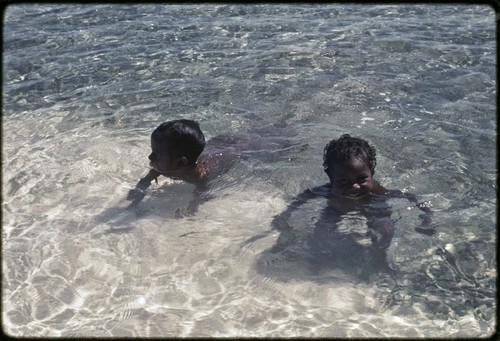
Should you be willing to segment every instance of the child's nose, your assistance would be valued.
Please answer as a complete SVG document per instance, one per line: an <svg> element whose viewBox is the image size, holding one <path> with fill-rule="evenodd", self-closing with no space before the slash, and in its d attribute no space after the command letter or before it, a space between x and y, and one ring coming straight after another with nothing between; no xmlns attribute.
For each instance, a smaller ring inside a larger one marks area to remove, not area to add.
<svg viewBox="0 0 500 341"><path fill-rule="evenodd" d="M360 189L360 185L357 183L353 183L351 187L354 189Z"/></svg>
<svg viewBox="0 0 500 341"><path fill-rule="evenodd" d="M150 161L154 161L156 158L154 153L151 153L148 157Z"/></svg>

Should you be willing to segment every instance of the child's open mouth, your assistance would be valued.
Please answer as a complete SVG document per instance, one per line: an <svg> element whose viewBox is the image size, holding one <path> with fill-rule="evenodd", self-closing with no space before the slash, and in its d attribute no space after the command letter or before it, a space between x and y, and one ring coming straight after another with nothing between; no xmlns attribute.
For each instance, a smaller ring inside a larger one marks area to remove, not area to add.
<svg viewBox="0 0 500 341"><path fill-rule="evenodd" d="M356 197L360 195L360 191L358 190L348 190L350 191L345 191L345 195L348 196L352 197Z"/></svg>
<svg viewBox="0 0 500 341"><path fill-rule="evenodd" d="M344 194L346 197L355 198L359 198L364 196L365 192L359 189L355 189L353 190L349 190L344 192Z"/></svg>

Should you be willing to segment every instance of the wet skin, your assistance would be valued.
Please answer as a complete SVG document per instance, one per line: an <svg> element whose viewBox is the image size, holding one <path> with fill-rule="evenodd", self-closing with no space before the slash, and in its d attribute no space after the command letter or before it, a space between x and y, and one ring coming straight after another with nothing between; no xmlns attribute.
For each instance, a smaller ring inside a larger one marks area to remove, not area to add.
<svg viewBox="0 0 500 341"><path fill-rule="evenodd" d="M161 175L175 179L183 180L197 185L201 185L212 178L227 172L230 168L233 162L240 158L239 145L226 145L219 143L221 138L216 138L209 141L203 151L194 164L188 162L187 157L173 157L168 144L152 141L151 146L152 152L149 156L150 166ZM234 142L233 139L228 142Z"/></svg>
<svg viewBox="0 0 500 341"><path fill-rule="evenodd" d="M373 179L373 174L367 164L361 158L352 158L336 164L331 167L331 171L329 175L331 182L325 186L317 187L315 191L317 194L325 196L334 202L339 214L344 214L350 211L364 211L364 206L369 205L374 195L379 196L384 196L390 192Z"/></svg>
<svg viewBox="0 0 500 341"><path fill-rule="evenodd" d="M233 164L241 158L241 152L256 142L255 135L249 135L235 136L231 134L225 135L220 135L209 140L203 151L194 163L190 163L186 157L174 157L170 147L167 143L156 141L152 139L151 144L152 153L148 156L151 169L147 175L138 182L135 188L128 192L127 200L133 201L129 207L134 206L144 198L147 189L153 180L157 181L157 178L161 175L178 180L182 180L195 185L194 197L184 215L190 215L195 213L198 206L210 197L206 194L209 187L209 182L215 178L229 171Z"/></svg>
<svg viewBox="0 0 500 341"><path fill-rule="evenodd" d="M286 235L291 233L292 227L288 224L288 220L294 211L310 200L320 196L328 199L328 205L325 209L323 223L314 227L314 238L319 241L326 240L329 233L337 228L337 224L342 220L342 216L350 212L360 212L367 220L367 226L370 232L373 247L372 252L373 259L384 271L389 268L385 252L393 238L395 226L391 216L390 206L385 202L390 198L403 198L408 200L419 208L424 213L419 216L421 224L414 228L417 232L428 235L434 234L435 228L432 224L432 211L423 203L419 203L415 195L397 190L387 190L373 179L373 174L366 163L362 159L352 158L332 166L329 176L331 182L325 185L309 189L300 194L290 203L285 211L275 217L272 223L273 227ZM258 236L253 239L262 237Z"/></svg>
<svg viewBox="0 0 500 341"><path fill-rule="evenodd" d="M335 164L332 169L330 175L331 180L329 198L332 206L339 216L347 213L350 211L360 211L367 219L367 225L372 234L372 238L373 245L380 249L384 249L388 247L392 239L394 232L394 224L390 217L386 212L380 213L370 212L370 203L374 200L374 196L385 195L388 191L373 179L373 175L367 164L362 160L358 158L352 158L341 163ZM332 228L340 221L334 221Z"/></svg>
<svg viewBox="0 0 500 341"><path fill-rule="evenodd" d="M150 167L160 175L163 175L175 179L188 180L196 179L196 165L190 165L186 157L174 158L168 145L164 143L151 142L152 153L147 157L150 161Z"/></svg>
<svg viewBox="0 0 500 341"><path fill-rule="evenodd" d="M327 186L330 190L327 196L331 201L332 199L337 211L340 215L344 214L350 211L357 210L364 214L368 221L368 227L379 234L379 238L371 239L376 243L387 246L392 238L394 228L394 224L388 217L374 216L372 212L368 209L370 202L376 198L381 199L400 198L404 198L415 204L424 214L420 215L421 225L415 228L416 231L427 235L432 235L436 228L431 224L432 211L424 204L418 203L415 195L408 193L404 193L398 190L387 190L373 179L373 174L366 163L361 158L352 158L343 162L334 165L330 174L331 183Z"/></svg>
<svg viewBox="0 0 500 341"><path fill-rule="evenodd" d="M179 160L175 160L170 154L168 146L169 145L157 143L152 142L151 145L152 153L147 157L150 161L150 166L158 172L162 174L167 174L173 172L175 172L178 167L182 166L182 162Z"/></svg>
<svg viewBox="0 0 500 341"><path fill-rule="evenodd" d="M352 158L341 163L335 164L330 174L331 182L331 194L341 198L346 198L354 200L358 200L366 197L371 193L382 194L386 191L373 180L373 175L367 164L362 160L358 158Z"/></svg>

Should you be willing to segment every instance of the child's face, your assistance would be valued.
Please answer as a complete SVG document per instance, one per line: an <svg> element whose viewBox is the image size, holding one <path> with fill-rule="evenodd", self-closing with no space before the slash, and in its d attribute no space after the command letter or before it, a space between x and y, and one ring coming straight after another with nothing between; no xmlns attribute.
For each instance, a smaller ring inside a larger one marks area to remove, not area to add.
<svg viewBox="0 0 500 341"><path fill-rule="evenodd" d="M330 176L332 187L332 193L337 196L352 199L360 199L366 196L372 192L374 186L372 174L367 164L361 158L352 158L341 163L334 164Z"/></svg>
<svg viewBox="0 0 500 341"><path fill-rule="evenodd" d="M168 146L163 143L159 143L152 139L151 144L152 153L148 157L150 161L150 166L160 173L170 173L177 170L178 168L177 164L175 159L171 157Z"/></svg>

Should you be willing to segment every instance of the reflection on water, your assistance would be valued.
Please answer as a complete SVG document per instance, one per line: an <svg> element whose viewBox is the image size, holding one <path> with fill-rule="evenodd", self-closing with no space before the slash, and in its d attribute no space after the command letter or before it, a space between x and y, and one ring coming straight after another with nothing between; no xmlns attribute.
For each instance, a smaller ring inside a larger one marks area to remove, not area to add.
<svg viewBox="0 0 500 341"><path fill-rule="evenodd" d="M4 332L14 336L170 336L469 337L488 336L496 329L496 149L495 14L488 6L360 6L334 5L49 5L9 6L5 15L3 44L2 199L2 317ZM379 274L372 266L365 219L354 214L346 216L326 241L326 252L314 253L311 237L326 208L325 200L313 201L294 213L292 234L270 230L274 216L284 211L294 195L327 180L321 166L324 143L345 133L365 138L377 148L377 180L388 188L405 189L432 203L438 230L432 238L413 231L419 212L402 199L389 200L397 230L386 255L393 272ZM126 194L148 170L149 136L158 123L181 116L199 121L207 139L226 132L241 133L256 129L269 138L285 139L305 148L272 148L248 154L211 187L212 199L200 206L196 216L176 218L175 211L187 206L194 188L162 177L140 204L127 210Z"/></svg>

